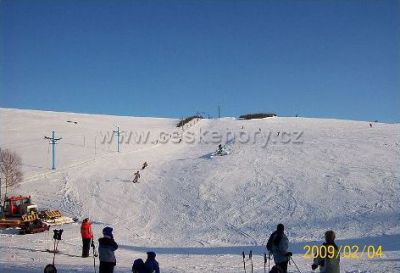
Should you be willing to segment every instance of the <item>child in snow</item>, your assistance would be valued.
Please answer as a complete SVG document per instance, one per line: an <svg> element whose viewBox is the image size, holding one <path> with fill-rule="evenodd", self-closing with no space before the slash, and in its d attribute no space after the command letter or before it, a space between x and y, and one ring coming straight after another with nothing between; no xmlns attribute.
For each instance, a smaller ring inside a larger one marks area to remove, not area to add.
<svg viewBox="0 0 400 273"><path fill-rule="evenodd" d="M91 227L91 223L88 218L85 218L82 223L81 226L81 234L83 247L82 248L82 257L84 257L84 258L89 256L90 246L91 240L93 239L93 235Z"/></svg>
<svg viewBox="0 0 400 273"><path fill-rule="evenodd" d="M287 273L287 266L290 259L290 256L292 256L292 253L287 251L289 242L288 239L284 233L284 225L282 224L278 224L277 226L277 230L273 232L269 238L267 245L267 249L272 253L274 259L275 265L275 267L278 267L282 273Z"/></svg>
<svg viewBox="0 0 400 273"><path fill-rule="evenodd" d="M116 265L116 260L114 252L118 249L118 245L117 244L114 240L112 232L114 230L110 227L105 227L103 230L103 238L99 238L99 248L98 246L100 264L99 273L113 273L115 265Z"/></svg>
<svg viewBox="0 0 400 273"><path fill-rule="evenodd" d="M323 247L321 248L321 252L319 256L315 257L312 266L313 271L319 267L320 267L320 272L323 273L340 273L340 255L337 255L338 247L335 242L335 238L336 236L334 231L330 230L325 233L325 243L323 243ZM333 250L333 254L330 250L329 253L325 253L325 251L328 251L328 247L329 247L332 246L334 251ZM326 257L324 258L321 257Z"/></svg>
<svg viewBox="0 0 400 273"><path fill-rule="evenodd" d="M159 267L159 263L156 261L155 256L156 258L156 253L154 252L147 252L147 259L145 262L145 266L146 272L156 273L160 273Z"/></svg>
<svg viewBox="0 0 400 273"><path fill-rule="evenodd" d="M133 264L132 267L132 273L147 273L145 266L145 264L142 259L136 259Z"/></svg>

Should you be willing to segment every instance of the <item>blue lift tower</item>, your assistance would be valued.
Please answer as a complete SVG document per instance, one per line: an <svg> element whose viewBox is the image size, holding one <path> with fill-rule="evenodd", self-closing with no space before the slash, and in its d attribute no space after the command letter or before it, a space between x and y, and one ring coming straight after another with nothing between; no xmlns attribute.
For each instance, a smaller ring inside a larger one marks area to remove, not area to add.
<svg viewBox="0 0 400 273"><path fill-rule="evenodd" d="M53 145L52 146L52 170L54 170L56 169L55 164L55 145L58 143L56 142L60 140L63 138L55 138L55 133L56 132L52 131L52 137L48 137L46 136L43 138L49 140L49 144Z"/></svg>

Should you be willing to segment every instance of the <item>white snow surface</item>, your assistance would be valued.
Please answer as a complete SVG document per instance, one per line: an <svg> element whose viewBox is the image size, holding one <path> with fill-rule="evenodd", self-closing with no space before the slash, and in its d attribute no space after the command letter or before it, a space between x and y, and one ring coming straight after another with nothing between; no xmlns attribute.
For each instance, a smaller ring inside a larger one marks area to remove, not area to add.
<svg viewBox="0 0 400 273"><path fill-rule="evenodd" d="M96 238L100 237L102 228L108 225L114 227L114 237L121 247L116 251L117 261L115 272L129 272L133 259L145 258L145 251L155 250L163 272L243 272L242 251L254 250L254 272L264 272L262 255L267 237L279 223L284 223L294 259L302 272L310 272L311 260L304 258L304 245L322 244L324 231L335 229L339 245L383 245L383 258L342 259L341 266L342 272L400 272L400 207L399 203L400 165L400 125L368 122L325 119L279 117L247 121L230 118L194 121L184 128L184 134L195 137L193 144L185 139L179 143L156 141L162 132L179 135L183 131L175 126L178 120L172 119L79 114L1 108L0 113L0 145L18 153L23 159L24 181L11 193L29 195L40 208L58 209L68 216L92 219ZM21 236L2 230L0 234L0 272L43 272L44 266L52 261L52 254L45 251L52 248L52 232ZM80 224L63 225L64 234L59 246L61 253L55 257L58 272L93 272L93 258L79 258L81 250ZM50 136L53 129L62 138L56 146L56 170L51 170L51 147L44 136ZM211 135L219 133L224 136L220 143L229 147L230 155L210 158L220 142L210 142ZM102 139L107 135L109 140L117 125L121 128L123 139L118 154L116 135L112 142L102 143ZM133 141L135 133L150 132L148 144L138 144ZM133 174L146 160L150 166L141 172L140 183L132 184ZM293 264L289 266L289 272L298 272ZM131 131L131 142L126 141ZM251 140L245 143L247 134Z"/></svg>

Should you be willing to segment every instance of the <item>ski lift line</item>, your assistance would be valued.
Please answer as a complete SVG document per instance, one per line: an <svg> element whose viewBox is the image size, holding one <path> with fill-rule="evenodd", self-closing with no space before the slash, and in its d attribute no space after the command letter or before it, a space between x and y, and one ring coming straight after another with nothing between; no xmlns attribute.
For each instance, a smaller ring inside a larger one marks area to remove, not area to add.
<svg viewBox="0 0 400 273"><path fill-rule="evenodd" d="M20 184L25 184L28 182L30 182L45 176L55 174L59 174L63 171L88 163L91 161L94 161L94 159L89 159L91 160L88 160L74 164L68 166L63 168L60 168L56 171L49 171L47 172L34 175L26 179L24 179L25 181Z"/></svg>
<svg viewBox="0 0 400 273"><path fill-rule="evenodd" d="M103 159L107 159L115 155L115 152L106 152L100 156L83 161L73 164L67 166L62 168L60 168L55 171L50 171L43 173L36 174L32 176L25 179L24 178L24 182L21 182L21 184L25 184L33 181L42 177L49 175L59 174L60 172L64 171L87 164L91 162L95 162L96 160ZM139 152L150 150L158 147L162 145L159 143L157 144L150 146L152 147L126 152L124 152L124 155L128 155L133 154Z"/></svg>
<svg viewBox="0 0 400 273"><path fill-rule="evenodd" d="M20 142L14 143L16 142L8 143L4 143L0 144L4 147L17 146L20 148L21 147L31 146L35 146L39 144L38 141L26 141L24 142ZM41 141L40 143L42 143Z"/></svg>
<svg viewBox="0 0 400 273"><path fill-rule="evenodd" d="M15 143L2 144L2 146L7 147L13 147L18 146L18 148L36 147L41 144L36 141L34 142L29 142ZM96 145L90 146L91 145L82 144L82 142L78 144L74 143L63 142L63 145L67 145L79 147L85 147L95 149L96 147ZM47 147L48 147L53 144L49 143L48 142ZM68 138L63 138L63 140L66 140ZM85 141L84 142L85 144Z"/></svg>
<svg viewBox="0 0 400 273"><path fill-rule="evenodd" d="M69 143L64 143L62 144L71 146L80 147L85 147L85 146L81 144Z"/></svg>

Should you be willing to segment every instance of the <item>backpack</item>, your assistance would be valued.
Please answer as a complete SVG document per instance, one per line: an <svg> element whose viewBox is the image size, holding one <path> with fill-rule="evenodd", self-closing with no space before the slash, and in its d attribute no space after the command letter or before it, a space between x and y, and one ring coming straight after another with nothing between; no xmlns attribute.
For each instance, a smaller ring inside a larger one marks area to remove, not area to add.
<svg viewBox="0 0 400 273"><path fill-rule="evenodd" d="M272 251L272 242L271 237L268 241L267 245L266 246L266 247L268 251Z"/></svg>
<svg viewBox="0 0 400 273"><path fill-rule="evenodd" d="M134 261L132 267L132 272L135 273L142 273L146 272L145 265L142 259L137 259L135 260Z"/></svg>
<svg viewBox="0 0 400 273"><path fill-rule="evenodd" d="M267 243L266 247L268 251L272 251L272 247L274 246L278 246L283 237L283 235L278 233L277 231L276 231L272 233Z"/></svg>
<svg viewBox="0 0 400 273"><path fill-rule="evenodd" d="M275 235L276 232L273 232L270 236L267 243L266 247L268 251L272 251L273 242Z"/></svg>
<svg viewBox="0 0 400 273"><path fill-rule="evenodd" d="M57 273L57 271L56 267L52 264L48 264L44 269L44 273Z"/></svg>

